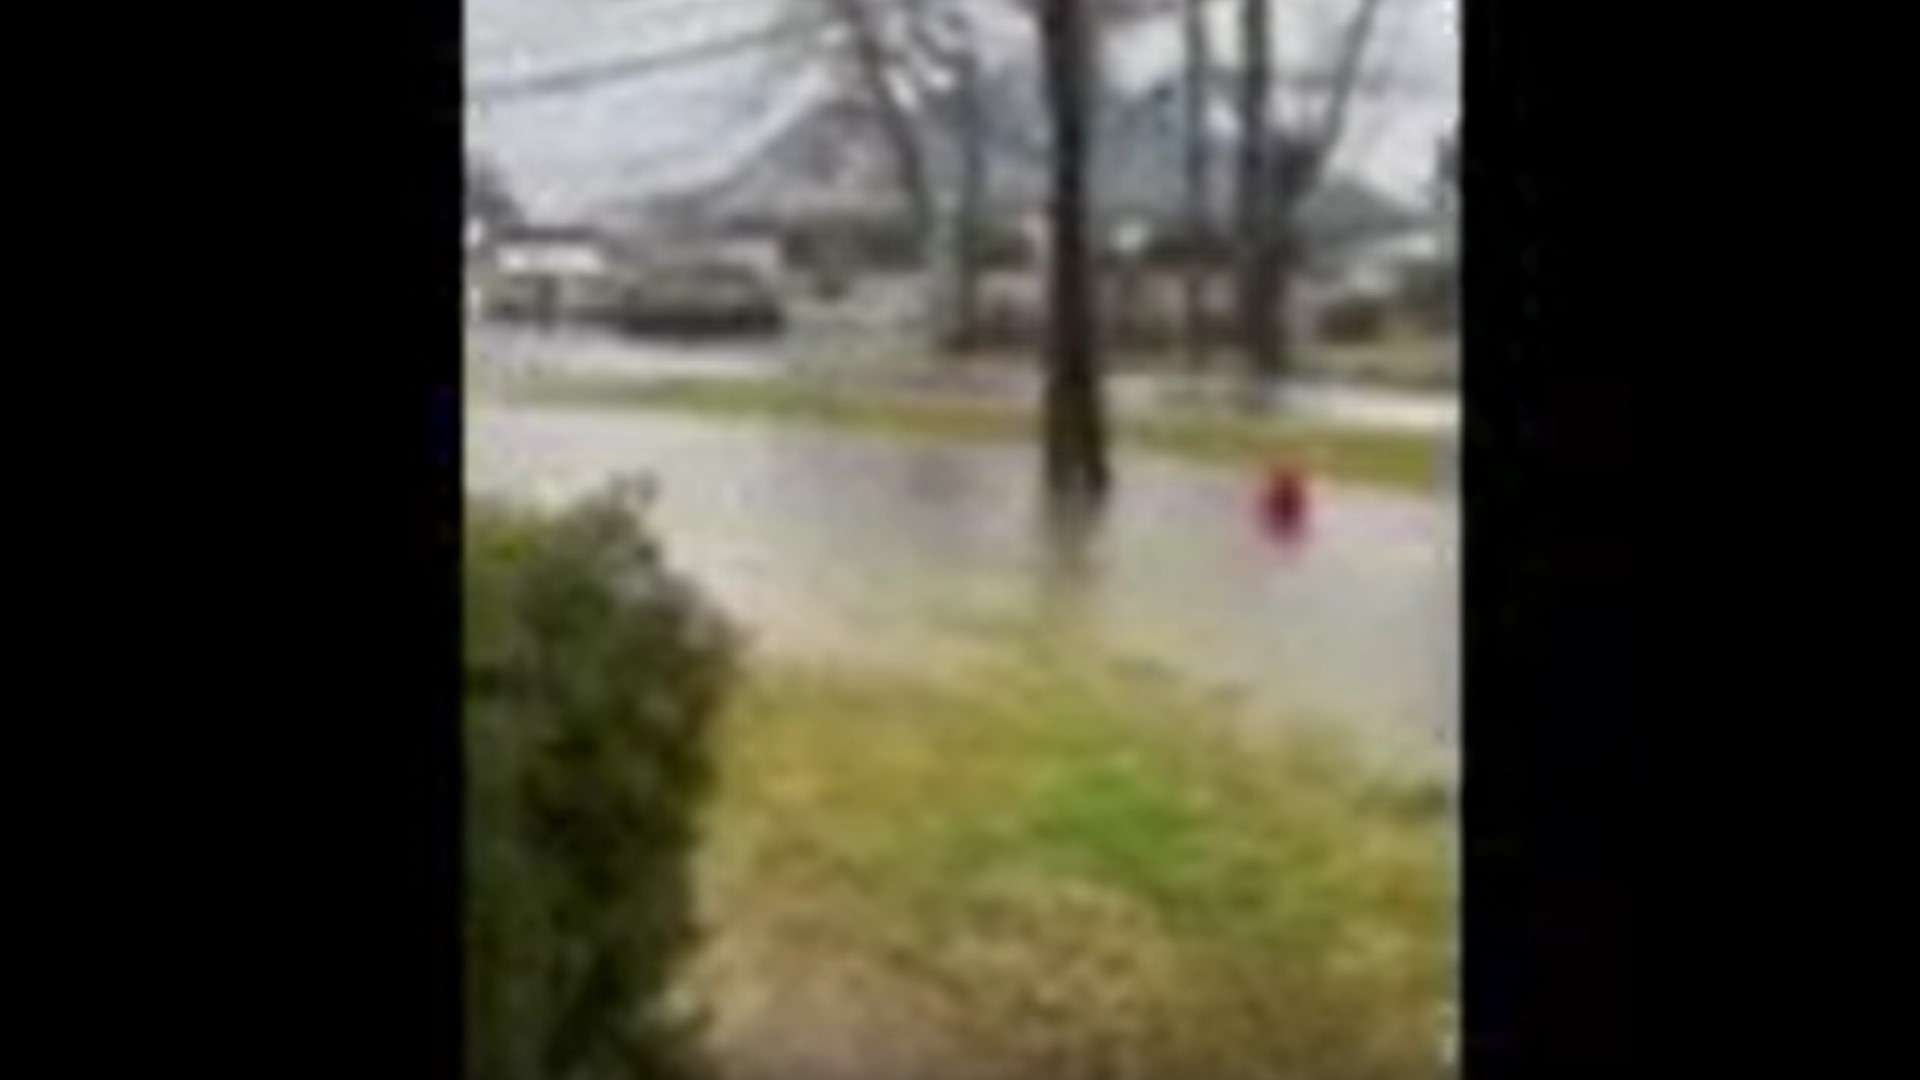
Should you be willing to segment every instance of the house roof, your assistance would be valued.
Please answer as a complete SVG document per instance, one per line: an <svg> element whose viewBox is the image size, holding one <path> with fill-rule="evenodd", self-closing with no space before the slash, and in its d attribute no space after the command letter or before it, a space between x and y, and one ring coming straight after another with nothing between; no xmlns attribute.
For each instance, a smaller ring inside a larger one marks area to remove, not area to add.
<svg viewBox="0 0 1920 1080"><path fill-rule="evenodd" d="M795 119L729 177L704 189L655 204L678 218L711 224L816 222L824 219L898 220L907 208L878 128L858 103L830 99ZM1109 95L1096 117L1093 200L1096 214L1106 218L1139 218L1166 223L1183 221L1186 215L1182 88L1175 78L1129 96ZM1034 72L1023 66L982 79L981 115L986 145L986 206L996 216L1021 216L1042 210L1050 200L1048 125ZM1301 209L1309 240L1328 244L1416 230L1426 225L1424 216L1353 177L1335 173L1327 178ZM920 125L929 173L937 191L950 198L960 176L960 146L940 118L951 112L953 101L935 99L922 106L929 119ZM1216 140L1210 210L1218 221L1231 214L1230 145Z"/></svg>

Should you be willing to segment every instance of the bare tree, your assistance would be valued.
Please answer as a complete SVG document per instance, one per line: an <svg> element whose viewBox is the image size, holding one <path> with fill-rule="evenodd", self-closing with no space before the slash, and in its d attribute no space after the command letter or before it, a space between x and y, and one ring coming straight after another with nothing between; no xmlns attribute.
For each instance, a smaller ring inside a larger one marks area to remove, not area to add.
<svg viewBox="0 0 1920 1080"><path fill-rule="evenodd" d="M1238 167L1236 200L1239 229L1236 250L1236 267L1242 343L1250 358L1249 390L1260 405L1266 376L1279 365L1278 325L1269 308L1274 298L1273 261L1268 250L1274 229L1270 226L1272 171L1269 159L1272 144L1265 134L1270 131L1272 56L1270 7L1267 0L1242 0L1240 31L1241 63L1238 110Z"/></svg>
<svg viewBox="0 0 1920 1080"><path fill-rule="evenodd" d="M957 189L950 219L940 234L944 243L947 306L943 309L942 344L951 350L966 351L977 342L979 319L979 290L984 204L988 166L980 46L964 5L936 0L909 0L914 16L907 21L908 33L921 56L937 71L950 78L951 87L928 87L929 98L943 93L950 110L944 118L959 152Z"/></svg>
<svg viewBox="0 0 1920 1080"><path fill-rule="evenodd" d="M982 266L982 223L987 177L987 164L980 64L976 49L966 48L957 55L959 110L958 128L962 159L957 213L954 328L950 346L964 351L977 345L980 318L979 283Z"/></svg>
<svg viewBox="0 0 1920 1080"><path fill-rule="evenodd" d="M1311 103L1275 124L1272 112L1274 78L1270 0L1242 0L1241 39L1243 66L1239 105L1239 191L1240 243L1238 263L1241 332L1248 355L1250 403L1262 407L1275 381L1293 368L1292 285L1304 252L1299 211L1324 178L1327 164L1344 133L1353 96L1362 81L1362 63L1384 0L1357 0L1331 45L1332 55L1324 70L1295 73L1288 82L1321 90L1316 108Z"/></svg>
<svg viewBox="0 0 1920 1080"><path fill-rule="evenodd" d="M1436 153L1435 173L1433 185L1436 201L1440 203L1443 212L1451 212L1458 199L1460 172L1460 143L1458 125L1442 138Z"/></svg>
<svg viewBox="0 0 1920 1080"><path fill-rule="evenodd" d="M1183 262L1184 332L1189 367L1197 373L1206 365L1205 300L1207 285L1205 253L1213 233L1209 204L1210 199L1208 111L1212 73L1212 48L1206 20L1207 0L1183 0L1182 23L1185 64L1185 160L1187 244Z"/></svg>
<svg viewBox="0 0 1920 1080"><path fill-rule="evenodd" d="M1110 484L1097 326L1096 294L1091 281L1088 174L1093 148L1091 93L1093 37L1086 0L1042 0L1037 5L1048 111L1053 133L1048 273L1049 317L1043 427L1046 489L1056 507L1098 505Z"/></svg>
<svg viewBox="0 0 1920 1080"><path fill-rule="evenodd" d="M1457 125L1442 140L1438 150L1433 188L1433 199L1437 229L1440 241L1439 259L1447 325L1456 330L1460 304L1459 284L1460 174L1460 137Z"/></svg>
<svg viewBox="0 0 1920 1080"><path fill-rule="evenodd" d="M929 278L929 314L938 324L938 336L955 345L972 340L977 322L977 248L986 165L979 100L979 55L961 6L945 0L786 0L819 20L824 33L808 41L806 47L824 55L832 72L870 113L892 164L907 213L909 230ZM951 208L944 204L929 152L928 123L943 120L960 150L959 190ZM929 106L943 98L952 106L944 113Z"/></svg>
<svg viewBox="0 0 1920 1080"><path fill-rule="evenodd" d="M912 109L906 95L902 38L891 30L877 0L794 0L817 11L829 32L830 60L836 75L849 81L857 91L887 145L914 230L923 236L931 230L936 206L924 148L915 131Z"/></svg>
<svg viewBox="0 0 1920 1080"><path fill-rule="evenodd" d="M523 221L525 215L496 164L486 158L469 155L465 163L465 181L464 200L466 217L471 221L481 221L489 228Z"/></svg>

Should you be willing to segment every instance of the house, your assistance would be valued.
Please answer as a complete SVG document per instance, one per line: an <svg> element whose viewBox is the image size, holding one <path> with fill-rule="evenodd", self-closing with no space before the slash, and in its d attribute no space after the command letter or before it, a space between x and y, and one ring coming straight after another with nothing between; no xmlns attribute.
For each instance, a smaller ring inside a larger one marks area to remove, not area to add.
<svg viewBox="0 0 1920 1080"><path fill-rule="evenodd" d="M770 269L777 255L766 243L751 240L689 246L652 242L645 245L607 231L575 225L520 224L491 232L469 262L470 301L476 317L597 326L627 333L693 335L778 332L784 325L783 311Z"/></svg>
<svg viewBox="0 0 1920 1080"><path fill-rule="evenodd" d="M620 245L598 231L583 226L519 223L470 226L467 264L469 305L476 314L554 322L589 313L611 302L625 257Z"/></svg>
<svg viewBox="0 0 1920 1080"><path fill-rule="evenodd" d="M832 231L904 230L910 216L892 155L863 101L827 98L786 126L730 175L699 189L654 200L651 215L683 231L783 236ZM1092 203L1100 234L1109 240L1130 233L1162 237L1187 231L1183 85L1177 74L1134 93L1111 89L1097 104ZM1037 75L1029 65L1016 65L982 80L980 108L985 162L981 202L990 227L1012 234L1044 213L1050 199L1049 128ZM1350 244L1423 229L1426 218L1352 176L1336 174L1327 178L1302 209L1302 227L1311 246L1325 257ZM922 104L921 145L937 201L951 206L959 194L961 148L946 117L956 105L937 97ZM1216 138L1209 215L1216 221L1230 221L1233 210L1230 143Z"/></svg>
<svg viewBox="0 0 1920 1080"><path fill-rule="evenodd" d="M488 239L487 246L493 267L504 275L548 277L558 279L598 277L610 272L616 260L613 243L596 231L587 227L548 225L517 225L497 231Z"/></svg>
<svg viewBox="0 0 1920 1080"><path fill-rule="evenodd" d="M1315 286L1330 295L1383 300L1389 299L1402 289L1409 269L1437 264L1444 258L1444 242L1436 229L1367 239L1351 245L1340 258L1316 275Z"/></svg>
<svg viewBox="0 0 1920 1080"><path fill-rule="evenodd" d="M840 295L840 279L850 274L863 279L849 302L855 306L885 306L904 325L924 317L926 288L873 278L924 278L924 239L916 235L891 150L863 100L830 97L805 110L719 181L651 199L642 211L657 230L686 240L753 237L778 243L787 269L806 271L823 296ZM1223 227L1210 239L1191 237L1186 192L1183 80L1177 73L1134 92L1112 87L1096 102L1092 200L1097 241L1123 265L1163 266L1198 252L1223 272L1229 261ZM1007 309L1008 335L1029 335L1042 317L1038 270L1050 198L1050 129L1038 74L1030 64L1014 64L981 80L979 108L984 164L980 200L983 255L993 267L980 284L983 305ZM1396 264L1395 244L1417 247L1432 224L1422 209L1404 205L1352 175L1335 173L1324 180L1301 208L1299 222L1306 253L1301 294L1310 300L1352 287L1378 292ZM963 150L946 118L956 103L936 97L919 106L925 120L916 126L936 203L950 207L958 202ZM1133 329L1165 338L1177 331L1178 290L1166 275L1146 272L1112 284L1119 294L1108 307L1125 310ZM1216 136L1208 212L1214 223L1230 222L1235 214L1231 144ZM1230 323L1230 286L1219 272L1209 295L1223 325Z"/></svg>

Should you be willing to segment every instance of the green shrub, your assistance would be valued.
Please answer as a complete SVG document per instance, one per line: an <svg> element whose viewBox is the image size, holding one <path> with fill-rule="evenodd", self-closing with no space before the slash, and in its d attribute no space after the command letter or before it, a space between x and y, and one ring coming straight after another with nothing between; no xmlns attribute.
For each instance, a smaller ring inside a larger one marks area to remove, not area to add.
<svg viewBox="0 0 1920 1080"><path fill-rule="evenodd" d="M730 638L692 591L667 572L628 499L611 492L558 516L543 516L469 499L463 540L467 1076L480 1080L575 1080L683 1076L695 1071L688 1026L666 1008L666 991L693 933L688 869L696 813L709 780L709 732L730 673Z"/></svg>

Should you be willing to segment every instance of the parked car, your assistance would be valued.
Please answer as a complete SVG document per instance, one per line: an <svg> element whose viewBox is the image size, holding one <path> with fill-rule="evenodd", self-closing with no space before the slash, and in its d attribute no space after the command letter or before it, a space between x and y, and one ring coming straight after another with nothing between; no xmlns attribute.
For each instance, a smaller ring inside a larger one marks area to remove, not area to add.
<svg viewBox="0 0 1920 1080"><path fill-rule="evenodd" d="M699 263L650 268L631 279L624 287L609 319L616 328L633 334L763 334L779 332L785 325L785 312L775 287L753 269L718 263Z"/></svg>

